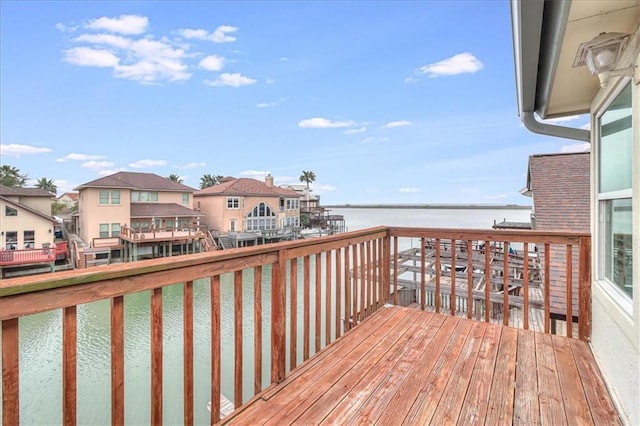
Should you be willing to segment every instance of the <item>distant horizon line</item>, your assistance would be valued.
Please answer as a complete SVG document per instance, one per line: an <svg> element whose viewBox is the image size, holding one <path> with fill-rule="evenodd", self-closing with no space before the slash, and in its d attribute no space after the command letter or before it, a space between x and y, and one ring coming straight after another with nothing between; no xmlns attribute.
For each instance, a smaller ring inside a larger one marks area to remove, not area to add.
<svg viewBox="0 0 640 426"><path fill-rule="evenodd" d="M354 204L349 203L345 204L336 204L323 206L326 208L368 208L372 209L393 208L420 209L505 209L530 210L533 206L516 204L490 204L472 203L466 204L444 203L433 203L419 204L411 203L407 204L397 203L383 203L361 204Z"/></svg>

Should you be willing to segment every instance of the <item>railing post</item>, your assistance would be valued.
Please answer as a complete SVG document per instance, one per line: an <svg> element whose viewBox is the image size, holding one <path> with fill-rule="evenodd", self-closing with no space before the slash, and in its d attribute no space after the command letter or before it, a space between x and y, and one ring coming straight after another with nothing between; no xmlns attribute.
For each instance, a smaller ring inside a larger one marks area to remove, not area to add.
<svg viewBox="0 0 640 426"><path fill-rule="evenodd" d="M286 265L285 250L279 250L279 256L277 264L273 264L272 275L272 288L271 307L272 311L271 326L271 383L278 383L284 380L286 373L286 339L285 332L286 326L285 313L285 302L286 296L285 281L286 273L285 269Z"/></svg>
<svg viewBox="0 0 640 426"><path fill-rule="evenodd" d="M18 318L16 318L2 321L2 406L3 410L2 415L2 425L19 425L19 354L18 350L19 344L19 333Z"/></svg>
<svg viewBox="0 0 640 426"><path fill-rule="evenodd" d="M591 336L591 317L592 313L591 298L591 237L580 237L579 244L579 306L579 312L578 316L579 320L579 340L589 341Z"/></svg>

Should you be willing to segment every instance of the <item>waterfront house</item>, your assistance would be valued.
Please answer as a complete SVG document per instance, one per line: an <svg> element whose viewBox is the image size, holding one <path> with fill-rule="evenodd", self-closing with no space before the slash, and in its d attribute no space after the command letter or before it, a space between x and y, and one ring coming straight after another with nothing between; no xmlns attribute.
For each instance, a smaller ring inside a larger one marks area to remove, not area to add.
<svg viewBox="0 0 640 426"><path fill-rule="evenodd" d="M578 152L576 153L539 154L529 156L526 187L522 194L532 197L533 203L531 218L531 229L565 231L590 232L590 212L589 208L590 186L590 152ZM539 244L536 248L540 257L548 255L551 260L549 278L551 311L554 327L557 320L566 320L566 292L567 280L566 271L567 255L563 247L555 245L549 246L549 254L545 253L544 244ZM578 314L578 301L577 297L578 275L577 264L579 255L575 252L571 254L572 268L571 284L574 288L573 313Z"/></svg>
<svg viewBox="0 0 640 426"><path fill-rule="evenodd" d="M297 192L274 185L274 179L271 175L267 175L264 182L250 178L239 178L227 177L223 179L222 183L194 192L194 204L197 210L205 215L204 221L210 228L215 229L222 234L234 232L245 232L249 233L282 229L286 227L298 227L300 223L300 197Z"/></svg>
<svg viewBox="0 0 640 426"><path fill-rule="evenodd" d="M91 249L99 248L103 250L98 256L109 257L113 254L125 260L138 260L139 258L169 255L174 252L173 245L180 244L180 253L205 250L203 246L206 236L200 225L201 213L192 209L194 189L190 187L151 173L125 172L119 172L88 182L75 188L79 193L79 209L76 225L76 233L89 247L85 251L93 261L95 254Z"/></svg>
<svg viewBox="0 0 640 426"><path fill-rule="evenodd" d="M640 34L640 2L635 0L579 1L512 1L512 21L519 114L525 126L533 132L570 139L580 143L590 143L590 205L592 245L591 280L593 329L590 346L623 419L630 424L640 424L640 240L640 91L638 70ZM588 113L590 120L590 130L579 129L539 122L535 116L543 119Z"/></svg>
<svg viewBox="0 0 640 426"><path fill-rule="evenodd" d="M56 259L53 253L55 239L54 232L56 221L51 215L51 204L55 196L45 190L37 188L16 188L0 185L0 270L5 271L12 268L41 264L52 265Z"/></svg>

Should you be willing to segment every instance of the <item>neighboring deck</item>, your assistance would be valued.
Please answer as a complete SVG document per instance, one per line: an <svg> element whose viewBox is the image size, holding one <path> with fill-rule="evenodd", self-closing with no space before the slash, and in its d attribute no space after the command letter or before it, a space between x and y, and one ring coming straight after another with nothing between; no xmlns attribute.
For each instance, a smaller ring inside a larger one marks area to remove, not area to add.
<svg viewBox="0 0 640 426"><path fill-rule="evenodd" d="M393 424L540 424L621 424L587 343L573 339L400 307L388 307L381 310L292 372L282 383L272 386L223 421L234 424L319 424L359 424L364 423Z"/></svg>

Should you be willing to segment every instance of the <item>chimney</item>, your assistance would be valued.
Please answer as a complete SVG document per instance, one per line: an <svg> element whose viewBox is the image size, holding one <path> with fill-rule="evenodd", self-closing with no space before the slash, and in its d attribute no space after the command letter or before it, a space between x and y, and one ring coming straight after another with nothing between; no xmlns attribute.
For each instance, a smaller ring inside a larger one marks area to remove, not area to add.
<svg viewBox="0 0 640 426"><path fill-rule="evenodd" d="M271 187L275 186L274 185L274 177L269 174L267 174L265 178L265 182L266 186Z"/></svg>

